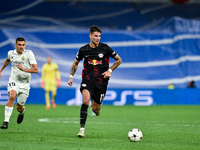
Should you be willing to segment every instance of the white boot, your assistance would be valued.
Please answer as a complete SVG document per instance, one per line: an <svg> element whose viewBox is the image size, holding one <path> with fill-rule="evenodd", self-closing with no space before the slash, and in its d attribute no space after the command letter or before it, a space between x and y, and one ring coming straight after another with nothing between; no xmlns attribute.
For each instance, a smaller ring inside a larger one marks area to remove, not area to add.
<svg viewBox="0 0 200 150"><path fill-rule="evenodd" d="M85 137L85 133L83 132L85 132L85 128L80 128L80 132L76 135L81 138Z"/></svg>

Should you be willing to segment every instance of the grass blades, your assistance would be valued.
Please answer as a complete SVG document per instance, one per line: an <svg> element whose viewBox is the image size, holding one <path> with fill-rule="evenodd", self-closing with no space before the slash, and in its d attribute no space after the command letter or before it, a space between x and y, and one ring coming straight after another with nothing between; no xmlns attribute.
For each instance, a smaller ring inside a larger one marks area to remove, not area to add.
<svg viewBox="0 0 200 150"><path fill-rule="evenodd" d="M101 109L101 114L97 117L90 116L90 107L88 110L88 116L85 129L85 138L78 138L77 134L80 128L79 121L80 106L72 106L58 105L56 109L45 110L45 105L26 105L26 110L23 122L21 124L17 124L17 112L16 105L10 120L8 129L0 129L0 149L13 150L26 149L33 150L46 150L44 149L53 150L63 150L67 149L74 150L119 150L123 149L158 150L196 150L200 148L200 106L123 106L113 106L103 105ZM139 128L143 133L143 138L141 142L130 142L127 137L128 133L132 128ZM3 124L4 116L4 106L0 106L0 120Z"/></svg>

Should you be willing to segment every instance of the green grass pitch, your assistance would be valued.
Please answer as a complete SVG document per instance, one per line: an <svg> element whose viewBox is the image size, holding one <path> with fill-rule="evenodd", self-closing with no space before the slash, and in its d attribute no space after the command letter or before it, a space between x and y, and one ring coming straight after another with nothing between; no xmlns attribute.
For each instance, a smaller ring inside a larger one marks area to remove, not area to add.
<svg viewBox="0 0 200 150"><path fill-rule="evenodd" d="M26 105L26 110L24 119L21 124L16 124L17 116L16 105L11 117L8 129L0 129L0 149L7 150L17 150L21 149L26 150L63 150L67 149L72 150L130 150L134 149L143 150L195 150L200 149L200 106L123 106L111 106L103 105L101 109L101 114L97 117L90 116L90 107L88 110L88 116L85 129L85 138L78 138L77 134L79 131L79 114L80 106L70 106L60 105L55 109L45 110L45 105ZM139 128L143 133L143 138L141 142L130 142L127 137L128 133L132 128ZM0 106L0 121L4 121L4 106Z"/></svg>

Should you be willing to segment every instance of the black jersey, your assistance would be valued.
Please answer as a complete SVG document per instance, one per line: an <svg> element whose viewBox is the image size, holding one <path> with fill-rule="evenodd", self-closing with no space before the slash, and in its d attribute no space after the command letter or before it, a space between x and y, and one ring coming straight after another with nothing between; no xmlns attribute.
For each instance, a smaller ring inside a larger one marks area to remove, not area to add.
<svg viewBox="0 0 200 150"><path fill-rule="evenodd" d="M106 44L102 43L99 43L99 46L95 48L91 48L88 44L80 48L80 49L77 54L76 58L79 62L80 61L84 58L84 62L83 67L84 67L82 71L82 79L85 80L89 80L92 82L97 83L103 85L108 84L108 78L106 79L104 79L102 73L103 73L109 69L109 57L113 58L116 56L116 52Z"/></svg>

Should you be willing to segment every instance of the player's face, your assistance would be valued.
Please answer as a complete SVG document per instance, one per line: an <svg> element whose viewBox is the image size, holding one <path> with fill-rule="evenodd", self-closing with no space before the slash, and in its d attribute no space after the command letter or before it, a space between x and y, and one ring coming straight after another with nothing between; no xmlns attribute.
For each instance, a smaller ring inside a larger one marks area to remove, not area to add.
<svg viewBox="0 0 200 150"><path fill-rule="evenodd" d="M50 64L51 62L51 58L49 57L47 57L47 63Z"/></svg>
<svg viewBox="0 0 200 150"><path fill-rule="evenodd" d="M96 31L91 34L90 35L90 39L92 44L96 45L100 45L99 44L101 37L101 33Z"/></svg>
<svg viewBox="0 0 200 150"><path fill-rule="evenodd" d="M25 41L17 41L17 43L15 45L16 49L18 54L22 54L22 53L24 50L26 46Z"/></svg>

